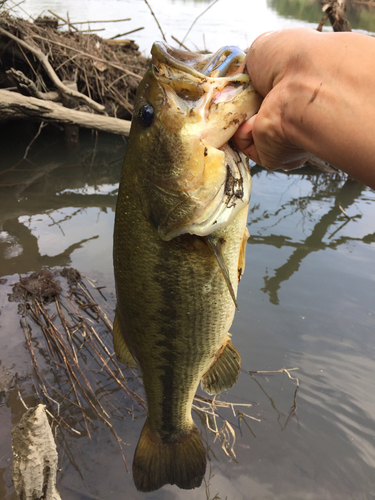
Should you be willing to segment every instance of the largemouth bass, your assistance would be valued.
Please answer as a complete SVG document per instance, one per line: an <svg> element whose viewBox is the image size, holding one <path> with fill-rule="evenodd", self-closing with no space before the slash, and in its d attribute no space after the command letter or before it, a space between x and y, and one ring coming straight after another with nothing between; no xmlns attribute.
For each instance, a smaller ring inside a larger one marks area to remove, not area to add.
<svg viewBox="0 0 375 500"><path fill-rule="evenodd" d="M240 124L258 111L262 99L255 91L247 75L233 74L244 55L230 46L210 57L184 52L156 42L152 48L152 59L148 70L139 86L118 195L114 236L114 263L117 299L117 309L114 324L114 346L118 360L131 366L140 365L148 406L148 413L135 453L133 463L133 478L138 491L153 491L168 483L187 489L200 486L205 473L206 453L198 430L191 416L193 398L200 381L205 391L212 395L229 388L236 382L240 368L240 356L231 344L229 330L234 317L237 286L245 266L245 248L248 237L246 224L251 185L250 171L246 158L227 143Z"/></svg>

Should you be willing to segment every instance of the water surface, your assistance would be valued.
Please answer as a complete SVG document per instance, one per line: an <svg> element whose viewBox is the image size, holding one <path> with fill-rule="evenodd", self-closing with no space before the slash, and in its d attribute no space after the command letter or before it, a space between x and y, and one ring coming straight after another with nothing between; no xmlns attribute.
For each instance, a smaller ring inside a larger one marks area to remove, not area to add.
<svg viewBox="0 0 375 500"><path fill-rule="evenodd" d="M244 49L249 46L256 37L266 31L307 26L315 29L322 18L321 5L315 0L238 0L234 3L230 0L220 0L203 15L203 11L212 3L208 0L160 0L150 2L168 43L175 44L172 36L185 43L190 50L201 50L205 48L214 52L223 45L236 45ZM89 25L91 29L106 29L97 33L104 38L118 35L142 27L146 28L128 36L136 41L143 53L148 55L153 42L162 38L161 33L145 2L141 0L105 0L105 10L102 0L83 0L79 2L75 0L25 0L22 4L23 11L19 11L22 16L26 16L25 12L33 17L40 15L48 15L48 9L66 19L68 10L71 22L79 22L131 18L131 20L117 23L101 23ZM349 4L348 15L354 29L371 31L375 31L375 9L370 9L366 6L356 6L352 8ZM328 21L325 29L331 30ZM81 29L88 29L83 24Z"/></svg>

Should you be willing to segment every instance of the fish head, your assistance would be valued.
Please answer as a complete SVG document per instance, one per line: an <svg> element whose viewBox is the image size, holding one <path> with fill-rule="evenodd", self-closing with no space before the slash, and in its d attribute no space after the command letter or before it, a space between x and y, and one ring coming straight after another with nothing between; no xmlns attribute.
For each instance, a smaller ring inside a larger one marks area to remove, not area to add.
<svg viewBox="0 0 375 500"><path fill-rule="evenodd" d="M248 75L234 73L245 55L231 47L221 49L213 56L190 53L173 48L162 42L153 44L150 66L138 89L129 142L129 154L135 159L139 194L145 214L157 229L161 239L168 240L185 233L205 236L228 224L249 201L251 186L251 178L247 160L228 143L239 125L258 111L262 99L251 84Z"/></svg>

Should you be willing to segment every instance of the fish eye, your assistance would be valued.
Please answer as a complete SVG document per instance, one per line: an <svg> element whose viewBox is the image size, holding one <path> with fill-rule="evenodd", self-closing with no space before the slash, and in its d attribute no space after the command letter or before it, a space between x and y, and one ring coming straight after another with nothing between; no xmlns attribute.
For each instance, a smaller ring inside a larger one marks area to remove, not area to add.
<svg viewBox="0 0 375 500"><path fill-rule="evenodd" d="M144 104L140 109L138 113L139 120L141 125L146 128L150 127L153 121L154 117L154 110L152 105L148 104Z"/></svg>

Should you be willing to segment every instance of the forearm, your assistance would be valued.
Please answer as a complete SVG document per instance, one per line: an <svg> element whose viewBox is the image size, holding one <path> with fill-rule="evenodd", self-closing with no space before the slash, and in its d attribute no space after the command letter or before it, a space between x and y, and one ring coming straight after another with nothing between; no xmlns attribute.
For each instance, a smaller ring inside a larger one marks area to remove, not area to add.
<svg viewBox="0 0 375 500"><path fill-rule="evenodd" d="M358 179L375 188L375 41L368 36L349 33L330 33L324 34L314 33L315 42L310 51L311 55L296 75L293 71L286 83L286 97L287 103L284 112L284 130L292 143L320 157Z"/></svg>
<svg viewBox="0 0 375 500"><path fill-rule="evenodd" d="M235 136L238 147L250 157L267 168L294 168L302 164L308 156L308 152L316 155L375 188L375 40L368 36L350 33L321 33L307 29L281 30L281 31L263 35L256 40L249 51L241 70L248 73L255 87L265 98L258 114L240 127Z"/></svg>

